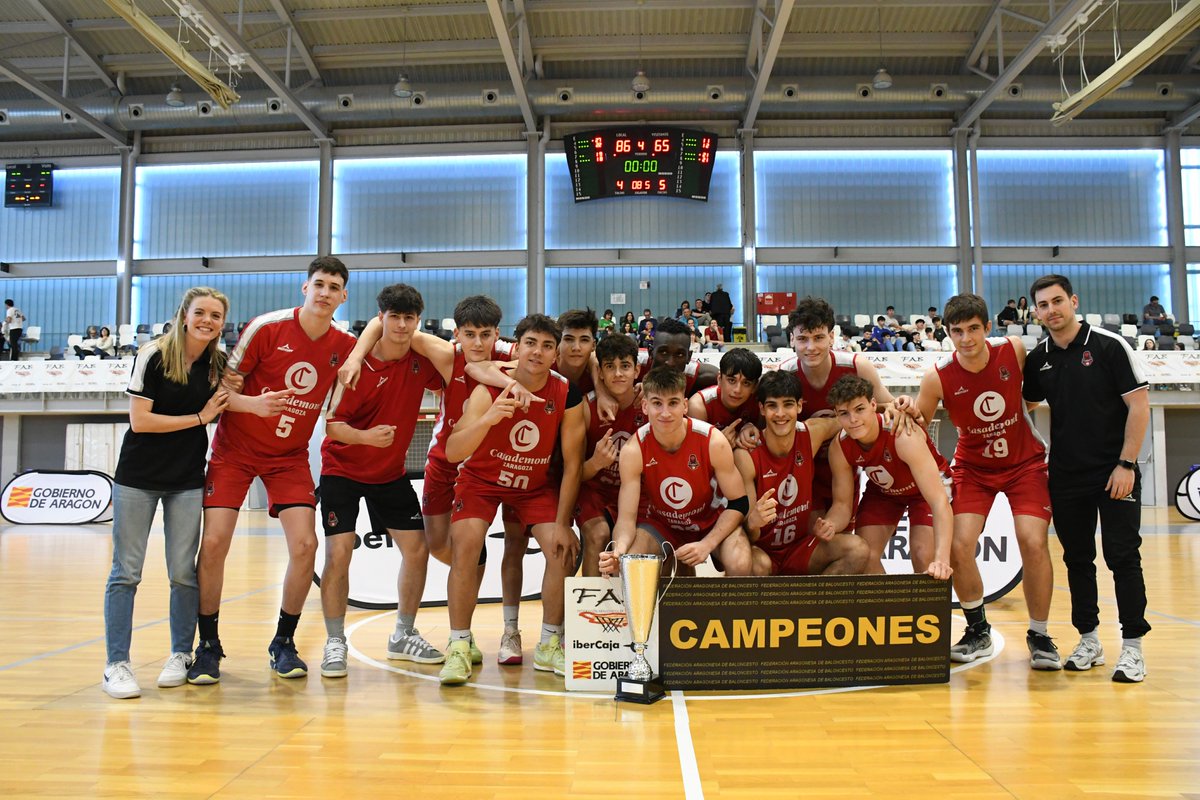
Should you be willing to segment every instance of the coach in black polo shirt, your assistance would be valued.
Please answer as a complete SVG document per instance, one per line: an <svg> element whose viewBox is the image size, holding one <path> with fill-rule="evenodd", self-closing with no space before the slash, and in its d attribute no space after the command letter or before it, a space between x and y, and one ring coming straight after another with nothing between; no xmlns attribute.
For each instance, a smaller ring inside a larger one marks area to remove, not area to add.
<svg viewBox="0 0 1200 800"><path fill-rule="evenodd" d="M1124 644L1113 674L1114 682L1141 682L1146 674L1140 638L1151 629L1145 618L1146 597L1140 554L1141 476L1136 464L1149 417L1148 386L1129 346L1121 337L1077 320L1078 300L1067 277L1050 274L1035 280L1030 291L1036 314L1050 335L1028 354L1024 371L1024 398L1031 402L1047 401L1051 408L1051 443L1049 459L1049 480L1054 526L1064 551L1072 603L1072 621L1082 638L1064 666L1069 671L1084 671L1106 662L1098 636L1099 615L1097 594L1095 530L1098 513L1105 561L1112 572Z"/></svg>

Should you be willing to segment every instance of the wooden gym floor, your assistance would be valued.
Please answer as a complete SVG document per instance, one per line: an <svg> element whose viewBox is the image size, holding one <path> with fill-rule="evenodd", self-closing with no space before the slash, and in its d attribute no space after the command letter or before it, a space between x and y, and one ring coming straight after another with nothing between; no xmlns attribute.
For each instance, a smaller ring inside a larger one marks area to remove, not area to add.
<svg viewBox="0 0 1200 800"><path fill-rule="evenodd" d="M108 527L0 527L0 794L6 797L276 797L601 798L924 797L1021 798L1200 797L1200 525L1186 524L1174 512L1146 511L1143 552L1149 599L1148 677L1144 685L1114 685L1109 677L1119 649L1111 580L1101 564L1102 637L1110 665L1087 673L1032 673L1027 666L1024 607L1019 589L990 607L990 619L1007 644L991 662L954 672L948 685L760 696L676 695L652 707L618 706L606 698L566 696L560 679L532 671L532 653L541 617L536 602L522 608L526 665L500 669L493 660L502 625L498 606L481 606L474 626L486 659L472 686L441 690L436 667L392 666L382 657L393 615L353 609L346 621L353 654L349 678L328 681L317 674L324 637L317 591L311 593L297 641L314 674L297 681L280 681L268 670L266 650L277 611L285 547L274 522L260 512L245 513L229 559L221 624L227 657L220 686L158 689L154 681L168 652L167 589L160 537L151 544L136 612L132 659L144 694L139 700L113 701L99 689L105 657L101 603L111 555ZM1057 574L1051 633L1067 653L1075 643L1057 540L1051 539ZM444 643L448 632L444 608L423 609L417 623L432 643Z"/></svg>

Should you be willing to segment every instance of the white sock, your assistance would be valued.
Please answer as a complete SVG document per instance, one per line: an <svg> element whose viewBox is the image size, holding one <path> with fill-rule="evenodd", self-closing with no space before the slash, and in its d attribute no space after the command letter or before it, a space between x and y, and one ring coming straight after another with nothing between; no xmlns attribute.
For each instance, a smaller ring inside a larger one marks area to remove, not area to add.
<svg viewBox="0 0 1200 800"><path fill-rule="evenodd" d="M561 623L556 625L543 623L542 628L540 643L545 644L549 642L552 636L558 635L561 642L564 627Z"/></svg>
<svg viewBox="0 0 1200 800"><path fill-rule="evenodd" d="M1083 633L1081 636L1082 639L1089 639L1098 642L1099 640L1098 633L1098 629L1093 629L1092 631Z"/></svg>
<svg viewBox="0 0 1200 800"><path fill-rule="evenodd" d="M518 629L519 611L519 605L502 605L503 614L503 618L506 631L512 631Z"/></svg>
<svg viewBox="0 0 1200 800"><path fill-rule="evenodd" d="M458 629L452 629L451 631L450 638L451 642L462 641L469 641L471 638L471 633L469 629L460 630Z"/></svg>
<svg viewBox="0 0 1200 800"><path fill-rule="evenodd" d="M1136 650L1140 652L1142 651L1142 637L1136 638L1126 638L1122 640L1123 647L1128 647Z"/></svg>
<svg viewBox="0 0 1200 800"><path fill-rule="evenodd" d="M1042 635L1048 635L1048 620L1044 620L1040 621L1029 618L1029 630Z"/></svg>

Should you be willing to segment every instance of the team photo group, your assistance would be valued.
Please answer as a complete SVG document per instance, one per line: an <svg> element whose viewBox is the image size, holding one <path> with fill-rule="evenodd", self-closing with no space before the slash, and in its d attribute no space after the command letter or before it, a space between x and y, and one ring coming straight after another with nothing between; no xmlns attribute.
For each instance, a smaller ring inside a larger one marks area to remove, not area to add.
<svg viewBox="0 0 1200 800"><path fill-rule="evenodd" d="M520 318L510 340L499 335L504 311L487 295L464 296L454 308L451 341L423 330L424 299L406 283L377 288L378 312L357 338L333 322L347 295L350 273L338 258L320 256L309 265L301 306L262 314L251 320L228 355L218 344L237 299L205 286L186 291L168 332L138 349L129 382L130 420L115 474L112 570L103 596L107 658L102 687L114 699L141 695L130 659L134 604L154 520L161 505L170 587L171 654L156 681L159 687L218 684L224 657L219 624L226 559L244 501L256 477L285 536L288 555L276 630L267 647L270 667L284 680L309 674L294 637L316 573L326 634L319 671L328 680L348 675L347 606L360 503L401 552L395 626L386 643L387 659L437 665L442 685L464 685L484 659L471 630L486 565L486 536L499 513L505 525L503 632L495 657L500 665L522 665L525 653L518 625L521 561L532 539L544 556L541 629L531 653L534 670L564 676L564 580L574 575L616 577L622 554L666 554L665 571L738 576L883 574L884 551L906 513L912 570L952 584L967 623L949 652L952 662L973 662L995 653L975 551L998 492L1007 497L1022 563L1029 663L1032 670L1086 672L1107 662L1099 631L1096 530L1115 585L1121 640L1110 679L1125 684L1143 682L1146 595L1140 556L1141 476L1136 462L1149 419L1148 384L1124 339L1079 318L1080 300L1066 275L1044 275L1029 288L1033 312L1047 336L1028 349L1019 336L993 335L992 316L982 297L964 293L944 300L939 317L954 345L922 376L916 396L892 395L867 357L835 348L835 310L823 299L803 295L784 330L793 353L773 370L751 349L727 344L717 365L697 360L694 328L663 314L645 348L588 309ZM428 641L415 626L431 557L447 565L449 640ZM1049 628L1055 569L1048 540L1051 523L1061 546L1077 643L1060 653ZM405 465L427 391L439 397L420 495ZM952 459L942 456L928 430L940 407L958 434ZM1029 412L1041 402L1049 406L1049 441L1039 436ZM308 447L323 420L319 478L314 482Z"/></svg>

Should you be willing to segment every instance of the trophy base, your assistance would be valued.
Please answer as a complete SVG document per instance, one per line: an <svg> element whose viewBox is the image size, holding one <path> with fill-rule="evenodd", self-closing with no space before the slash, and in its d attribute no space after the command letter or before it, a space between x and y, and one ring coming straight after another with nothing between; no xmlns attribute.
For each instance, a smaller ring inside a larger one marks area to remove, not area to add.
<svg viewBox="0 0 1200 800"><path fill-rule="evenodd" d="M665 689L660 678L656 677L649 680L636 680L623 676L617 678L617 685L615 700L643 704L651 704L665 697Z"/></svg>

